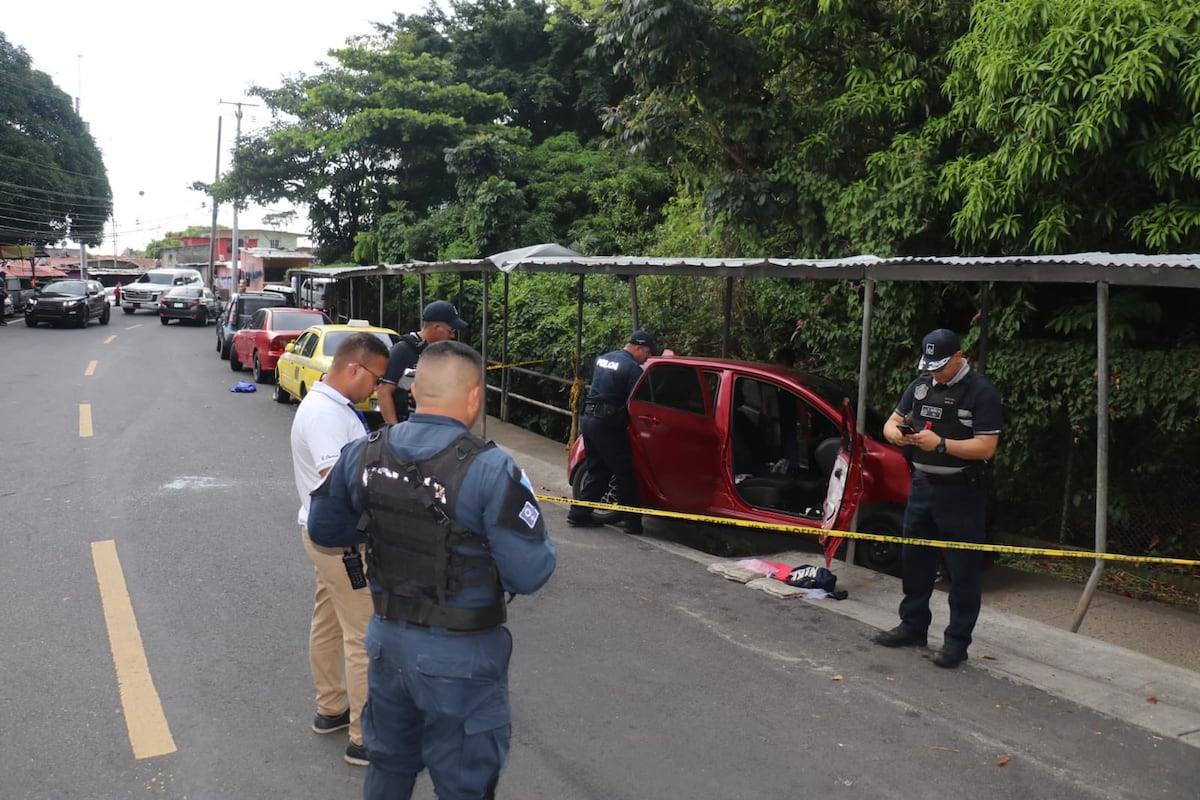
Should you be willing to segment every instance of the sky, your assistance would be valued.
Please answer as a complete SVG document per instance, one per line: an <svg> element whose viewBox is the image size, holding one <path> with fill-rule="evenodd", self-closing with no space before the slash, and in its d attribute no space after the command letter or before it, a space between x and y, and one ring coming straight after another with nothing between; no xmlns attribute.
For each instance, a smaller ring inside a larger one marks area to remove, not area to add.
<svg viewBox="0 0 1200 800"><path fill-rule="evenodd" d="M329 50L343 45L348 38L374 33L373 22L391 23L397 13L418 14L430 5L428 0L346 0L324 4L281 3L270 0L214 0L197 6L175 3L98 3L93 0L59 0L55 2L5 3L0 29L11 44L25 49L34 69L47 73L59 88L79 102L79 110L103 156L113 194L115 227L111 220L104 241L94 252L121 253L190 226L211 226L210 198L189 188L194 181L212 182L217 165L218 117L221 121L220 167L223 174L229 168L236 123L234 102L260 102L244 94L250 85L279 86L284 76L317 73ZM239 229L262 227L263 214L295 210L284 204L268 208L252 206L238 214ZM270 123L266 108L243 106L242 135ZM233 210L227 204L219 207L218 224L232 227ZM304 235L308 223L302 212L285 229Z"/></svg>

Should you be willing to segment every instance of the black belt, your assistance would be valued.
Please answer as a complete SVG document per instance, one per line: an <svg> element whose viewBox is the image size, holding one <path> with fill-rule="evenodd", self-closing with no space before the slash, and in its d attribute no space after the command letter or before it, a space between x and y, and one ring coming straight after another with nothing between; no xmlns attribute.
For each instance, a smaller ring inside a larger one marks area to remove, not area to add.
<svg viewBox="0 0 1200 800"><path fill-rule="evenodd" d="M496 605L474 608L458 608L438 605L424 598L413 598L387 593L372 593L375 612L381 619L389 621L402 621L422 629L443 628L454 633L474 633L492 629L504 623L506 616L506 607L502 602Z"/></svg>
<svg viewBox="0 0 1200 800"><path fill-rule="evenodd" d="M589 401L584 403L584 414L599 419L608 419L625 410L624 405L593 401Z"/></svg>

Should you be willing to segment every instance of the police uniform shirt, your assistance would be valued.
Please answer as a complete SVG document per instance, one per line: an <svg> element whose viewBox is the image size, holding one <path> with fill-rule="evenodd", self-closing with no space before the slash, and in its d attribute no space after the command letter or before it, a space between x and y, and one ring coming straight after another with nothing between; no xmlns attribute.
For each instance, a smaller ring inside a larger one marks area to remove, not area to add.
<svg viewBox="0 0 1200 800"><path fill-rule="evenodd" d="M412 410L410 391L398 385L407 370L416 368L421 353L427 344L418 333L414 332L401 337L391 349L382 382L397 386L394 396L394 406L400 421L404 421Z"/></svg>
<svg viewBox="0 0 1200 800"><path fill-rule="evenodd" d="M600 356L596 359L587 401L624 406L642 374L642 368L628 351L621 349Z"/></svg>
<svg viewBox="0 0 1200 800"><path fill-rule="evenodd" d="M527 478L507 453L495 446L476 455L460 488L456 508L446 510L459 525L487 540L505 591L526 594L536 591L548 580L556 565L557 551L546 530L542 514ZM365 540L357 528L362 509L359 464L366 438L346 446L322 491L312 498L308 528L311 540L326 547L352 546ZM404 461L422 461L437 454L467 430L459 421L443 416L415 413L403 424L388 428L388 443L393 453ZM491 602L487 586L466 586L450 604L457 607L481 607Z"/></svg>
<svg viewBox="0 0 1200 800"><path fill-rule="evenodd" d="M1000 435L1002 426L1002 405L998 390L986 376L976 372L965 388L963 396L957 404L956 421L976 435ZM935 383L930 373L924 373L907 386L894 412L907 419L912 418L914 427L921 428L936 413L921 402L933 387ZM945 473L958 471L971 462L948 456L948 460L960 462L961 466L955 467L931 466L915 462L918 455L914 454L914 467L925 472ZM953 386L964 380L971 371L970 365L964 361L963 366L946 385ZM935 421L935 433L938 426Z"/></svg>
<svg viewBox="0 0 1200 800"><path fill-rule="evenodd" d="M298 515L298 524L307 524L310 502L310 492L322 482L321 472L334 466L343 447L366 433L363 423L348 399L322 381L314 384L296 411L290 434L295 482L301 504Z"/></svg>

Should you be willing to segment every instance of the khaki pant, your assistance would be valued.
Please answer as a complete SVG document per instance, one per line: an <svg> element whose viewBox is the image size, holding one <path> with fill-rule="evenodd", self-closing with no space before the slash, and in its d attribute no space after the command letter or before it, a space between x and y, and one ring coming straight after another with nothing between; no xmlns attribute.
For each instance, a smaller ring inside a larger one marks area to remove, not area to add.
<svg viewBox="0 0 1200 800"><path fill-rule="evenodd" d="M350 707L349 739L356 744L362 744L361 714L367 699L368 659L364 645L365 630L374 610L369 588L352 589L342 560L343 550L316 545L310 540L305 527L301 526L302 537L307 554L314 565L316 589L309 641L310 664L316 693L317 713L330 716L341 714Z"/></svg>

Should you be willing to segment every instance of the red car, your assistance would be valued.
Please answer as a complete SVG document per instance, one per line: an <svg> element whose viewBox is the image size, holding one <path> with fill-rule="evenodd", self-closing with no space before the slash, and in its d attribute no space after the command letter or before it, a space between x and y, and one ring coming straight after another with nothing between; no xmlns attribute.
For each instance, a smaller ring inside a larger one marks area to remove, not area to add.
<svg viewBox="0 0 1200 800"><path fill-rule="evenodd" d="M854 393L824 378L777 367L730 360L669 355L650 359L628 403L630 420L628 429L643 507L817 529L850 530L857 511L856 531L900 535L911 475L904 452L882 439L883 418L870 411L863 436L855 434L852 407ZM859 562L876 570L897 571L899 566L899 546L861 541L856 549ZM575 498L579 496L586 474L582 436L574 442L567 466ZM613 520L615 512L593 511L599 521ZM604 501L616 502L611 485Z"/></svg>
<svg viewBox="0 0 1200 800"><path fill-rule="evenodd" d="M277 363L287 344L297 338L304 330L313 325L330 324L330 319L321 311L280 306L259 308L244 326L234 333L230 350L230 366L233 371L241 371L246 364L251 366L255 383L268 382L273 379Z"/></svg>

